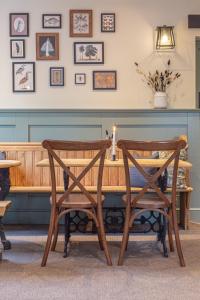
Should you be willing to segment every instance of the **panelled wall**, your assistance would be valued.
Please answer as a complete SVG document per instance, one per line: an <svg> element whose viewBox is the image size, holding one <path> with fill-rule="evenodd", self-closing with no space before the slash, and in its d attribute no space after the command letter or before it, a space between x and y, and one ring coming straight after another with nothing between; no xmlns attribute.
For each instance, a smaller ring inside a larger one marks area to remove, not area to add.
<svg viewBox="0 0 200 300"><path fill-rule="evenodd" d="M16 111L8 110L0 111L0 141L4 142L8 141L13 142L39 142L46 138L57 139L84 140L91 140L104 138L106 129L110 132L114 123L117 127L117 138L138 139L170 139L185 133L188 137L189 145L189 160L193 163L192 174L192 186L195 188L192 194L191 209L191 216L193 221L200 222L200 161L199 157L200 141L200 110L100 110L22 110ZM6 220L7 223L42 224L48 223L49 217L49 202L47 194L27 194L12 194L8 196L13 202L12 206L8 213ZM113 194L109 194L106 201L107 205L120 205L120 195Z"/></svg>

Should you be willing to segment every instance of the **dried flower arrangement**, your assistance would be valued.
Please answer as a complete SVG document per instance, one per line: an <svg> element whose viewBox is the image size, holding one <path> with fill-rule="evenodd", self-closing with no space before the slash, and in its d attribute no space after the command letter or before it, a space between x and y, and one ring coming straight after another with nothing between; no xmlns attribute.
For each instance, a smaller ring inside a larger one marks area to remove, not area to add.
<svg viewBox="0 0 200 300"><path fill-rule="evenodd" d="M143 76L143 81L147 83L147 85L151 88L153 92L166 92L167 87L177 79L181 76L181 74L177 72L175 74L174 72L170 70L170 66L171 62L172 61L168 60L166 70L165 70L161 72L157 70L153 73L150 72L147 74L142 70L137 62L135 62L136 69L137 73Z"/></svg>

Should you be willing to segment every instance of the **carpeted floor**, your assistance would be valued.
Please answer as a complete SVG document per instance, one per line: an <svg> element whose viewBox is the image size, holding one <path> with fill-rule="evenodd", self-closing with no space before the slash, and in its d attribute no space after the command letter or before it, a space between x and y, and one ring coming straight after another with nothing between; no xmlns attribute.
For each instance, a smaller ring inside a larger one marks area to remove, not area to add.
<svg viewBox="0 0 200 300"><path fill-rule="evenodd" d="M160 247L155 241L155 236L134 236L129 244L124 266L120 267L116 265L120 244L116 239L120 240L120 237L109 237L110 241L109 245L112 254L114 267L110 267L106 266L103 252L99 250L98 243L93 241L94 237L88 237L86 241L82 241L83 237L75 236L71 245L70 255L66 260L62 256L63 242L59 241L57 251L50 254L46 268L40 268L41 259L43 252L45 237L44 235L39 235L33 232L29 234L23 233L16 235L9 231L9 238L12 242L12 250L4 252L3 260L0 264L0 299L5 300L37 300L50 299L83 300L143 300L147 299L162 300L174 299L179 300L200 299L200 230L184 233L181 235L184 253L187 265L187 268L180 268L176 253L170 254L170 258L164 258L160 253Z"/></svg>

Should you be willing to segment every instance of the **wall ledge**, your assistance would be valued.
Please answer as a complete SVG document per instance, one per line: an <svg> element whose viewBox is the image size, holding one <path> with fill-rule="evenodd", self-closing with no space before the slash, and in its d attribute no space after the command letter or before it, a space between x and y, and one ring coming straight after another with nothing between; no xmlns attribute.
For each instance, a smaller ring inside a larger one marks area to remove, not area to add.
<svg viewBox="0 0 200 300"><path fill-rule="evenodd" d="M59 109L61 108L57 109L49 108L51 109L41 108L33 108L27 109L29 108L23 109L15 109L11 108L13 109L0 109L0 113L51 113L116 113L114 112L121 113L180 113L200 113L200 109L188 108L187 110L186 108L182 109Z"/></svg>

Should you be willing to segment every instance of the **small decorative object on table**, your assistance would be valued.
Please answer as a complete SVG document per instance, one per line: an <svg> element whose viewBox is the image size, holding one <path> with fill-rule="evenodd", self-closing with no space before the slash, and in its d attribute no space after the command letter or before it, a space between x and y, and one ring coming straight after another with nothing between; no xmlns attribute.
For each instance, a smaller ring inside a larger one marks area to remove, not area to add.
<svg viewBox="0 0 200 300"><path fill-rule="evenodd" d="M135 62L136 70L139 74L143 76L143 79L152 90L154 93L154 108L160 109L167 108L167 97L166 90L170 84L171 84L182 75L178 72L175 72L171 70L170 71L170 66L171 62L169 59L167 63L167 68L163 71L159 71L157 70L153 73L150 72L147 74L142 70L137 62Z"/></svg>
<svg viewBox="0 0 200 300"><path fill-rule="evenodd" d="M112 149L111 156L111 160L114 161L116 160L116 126L113 126L112 137Z"/></svg>

